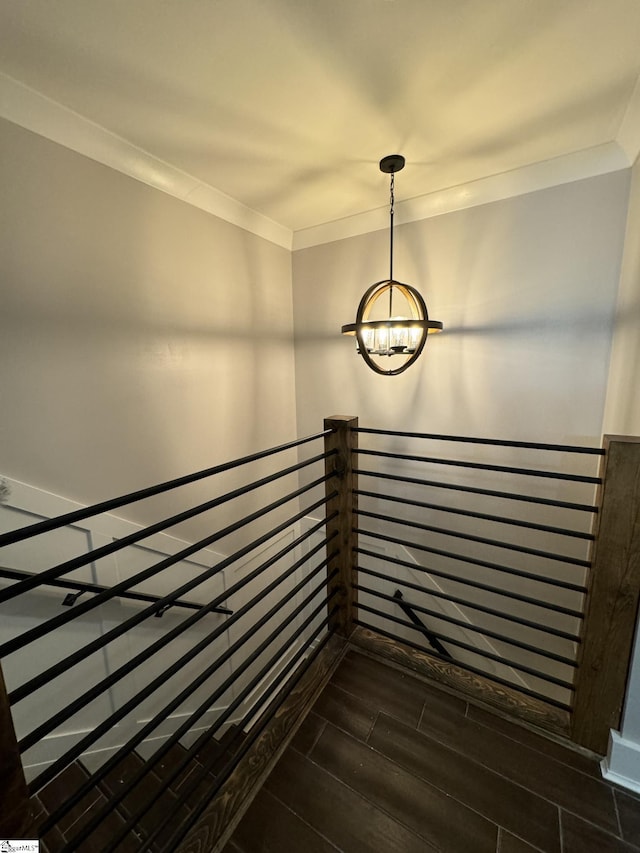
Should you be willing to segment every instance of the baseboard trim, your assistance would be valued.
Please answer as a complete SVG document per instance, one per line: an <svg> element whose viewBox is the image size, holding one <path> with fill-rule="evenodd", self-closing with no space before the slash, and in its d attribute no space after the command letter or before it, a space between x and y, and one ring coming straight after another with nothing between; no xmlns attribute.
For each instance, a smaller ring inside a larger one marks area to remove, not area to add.
<svg viewBox="0 0 640 853"><path fill-rule="evenodd" d="M603 777L607 780L630 790L636 793L640 793L640 744L626 739L617 732L611 730L609 738L609 747L607 755L601 762L601 769Z"/></svg>
<svg viewBox="0 0 640 853"><path fill-rule="evenodd" d="M570 722L568 713L522 693L471 672L458 665L443 661L403 643L388 638L359 625L350 637L350 643L354 646L412 670L418 674L485 704L519 718L530 724L563 737L568 737Z"/></svg>

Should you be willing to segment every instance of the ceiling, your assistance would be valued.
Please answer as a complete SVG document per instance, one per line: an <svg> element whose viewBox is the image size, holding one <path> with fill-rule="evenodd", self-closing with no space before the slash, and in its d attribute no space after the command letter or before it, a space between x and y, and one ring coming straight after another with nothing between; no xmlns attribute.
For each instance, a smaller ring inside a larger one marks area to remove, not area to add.
<svg viewBox="0 0 640 853"><path fill-rule="evenodd" d="M404 153L408 165L396 183L398 199L422 196L581 152L621 150L628 166L634 154L624 140L640 97L640 2L636 0L55 0L4 0L0 5L0 72L147 153L160 171L166 165L294 232L385 206L389 179L378 171L378 159L389 153Z"/></svg>

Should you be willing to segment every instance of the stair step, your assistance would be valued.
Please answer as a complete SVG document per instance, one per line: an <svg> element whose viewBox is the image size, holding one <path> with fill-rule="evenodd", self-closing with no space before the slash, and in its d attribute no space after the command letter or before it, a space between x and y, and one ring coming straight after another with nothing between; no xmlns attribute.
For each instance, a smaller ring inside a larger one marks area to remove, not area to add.
<svg viewBox="0 0 640 853"><path fill-rule="evenodd" d="M183 806L177 807L175 794L171 790L162 791L162 780L152 770L138 784L127 793L117 806L118 812L128 819L138 812L153 796L155 801L149 810L139 818L136 829L140 836L148 837L169 812L176 814L166 829L166 834L175 830L188 815L188 810ZM136 752L130 754L98 784L107 798L118 793L143 766L144 762Z"/></svg>
<svg viewBox="0 0 640 853"><path fill-rule="evenodd" d="M44 836L42 848L47 853L57 853L107 802L105 795L95 787L51 830ZM63 771L41 791L36 799L45 809L42 815L51 813L66 801L83 784L87 781L89 775L79 762L75 762ZM126 821L120 813L112 812L77 849L79 853L93 853L106 847L108 843L123 827ZM130 832L123 840L121 845L122 853L138 850L140 837Z"/></svg>
<svg viewBox="0 0 640 853"><path fill-rule="evenodd" d="M226 754L225 750L217 740L213 739L206 744L197 752L195 757L197 762L203 766L211 765L208 772L213 779L226 762Z"/></svg>
<svg viewBox="0 0 640 853"><path fill-rule="evenodd" d="M162 833L164 840L187 818L189 813L209 792L216 773L226 765L238 749L245 735L237 726L231 726L218 741L214 737L205 745L166 790L161 790L163 784L175 770L186 754L186 750L179 744L175 744L140 782L129 791L78 849L78 853L92 853L105 847L139 809L153 797L155 801L146 813L140 818L134 830L129 832L118 848L119 853L138 850L141 841L150 835L167 814L172 814L172 819ZM45 853L56 853L123 788L144 765L144 761L135 751L120 761L44 838L42 848ZM90 776L80 761L76 761L67 767L33 799L34 828L70 798ZM190 795L187 803L178 806L177 795L209 759L215 761L211 770ZM160 839L151 847L159 849Z"/></svg>
<svg viewBox="0 0 640 853"><path fill-rule="evenodd" d="M154 772L164 781L168 778L184 757L186 750L181 745L175 744L163 759L154 766ZM192 760L178 778L172 781L170 789L180 795L185 784L190 784L193 777L202 767L197 761ZM213 777L207 773L207 777L200 782L185 804L186 808L190 811L193 804L197 804L208 792Z"/></svg>
<svg viewBox="0 0 640 853"><path fill-rule="evenodd" d="M214 762L209 772L214 778L220 770L224 767L237 751L244 737L244 733L242 733L238 726L233 725L227 729L219 739L213 738L204 745L196 754L196 759L199 763L204 765L210 761Z"/></svg>

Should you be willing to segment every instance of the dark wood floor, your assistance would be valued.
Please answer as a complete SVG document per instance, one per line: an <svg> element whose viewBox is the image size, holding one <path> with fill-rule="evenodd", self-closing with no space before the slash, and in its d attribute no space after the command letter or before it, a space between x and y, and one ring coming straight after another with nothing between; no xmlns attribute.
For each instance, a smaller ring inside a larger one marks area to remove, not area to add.
<svg viewBox="0 0 640 853"><path fill-rule="evenodd" d="M640 799L602 780L597 761L442 691L419 678L352 650L348 653L236 829L223 853L366 853L427 853L432 850L447 853L531 853L536 850L548 853L620 853L640 850Z"/></svg>

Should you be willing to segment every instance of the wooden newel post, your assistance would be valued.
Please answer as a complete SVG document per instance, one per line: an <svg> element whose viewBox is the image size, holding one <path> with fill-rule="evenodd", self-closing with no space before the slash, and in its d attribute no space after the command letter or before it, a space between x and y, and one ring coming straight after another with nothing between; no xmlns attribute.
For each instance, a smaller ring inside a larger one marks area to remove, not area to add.
<svg viewBox="0 0 640 853"><path fill-rule="evenodd" d="M29 796L25 780L4 681L0 666L0 838L30 838L31 813Z"/></svg>
<svg viewBox="0 0 640 853"><path fill-rule="evenodd" d="M348 416L334 416L324 420L324 428L333 430L325 439L325 450L327 454L325 468L327 475L334 474L327 482L326 487L328 499L327 508L328 565L327 569L329 577L337 569L337 575L328 582L328 595L337 590L329 606L329 610L336 602L339 608L330 621L328 627L347 639L353 630L357 601L357 555L355 550L357 546L357 535L355 531L355 511L357 507L357 495L353 494L357 486L357 476L353 471L355 462L354 457L358 435L353 429L358 426L358 418Z"/></svg>
<svg viewBox="0 0 640 853"><path fill-rule="evenodd" d="M572 740L600 754L607 751L609 729L619 729L640 598L640 438L630 437L604 436L605 453L600 474L604 482L600 489L599 510L599 524L588 589L588 599L572 720Z"/></svg>

